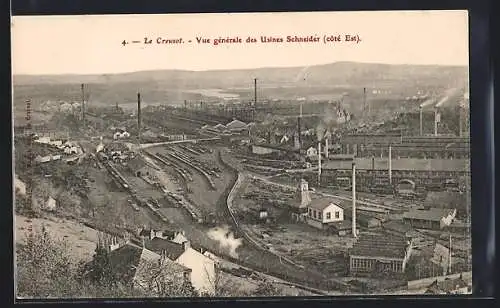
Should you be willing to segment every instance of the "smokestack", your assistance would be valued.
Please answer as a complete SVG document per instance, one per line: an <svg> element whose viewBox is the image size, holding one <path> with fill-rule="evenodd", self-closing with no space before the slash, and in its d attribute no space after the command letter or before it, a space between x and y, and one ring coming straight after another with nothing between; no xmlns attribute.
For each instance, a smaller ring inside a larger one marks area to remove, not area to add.
<svg viewBox="0 0 500 308"><path fill-rule="evenodd" d="M187 100L184 100L184 109L187 109Z"/></svg>
<svg viewBox="0 0 500 308"><path fill-rule="evenodd" d="M357 237L356 218L356 165L354 161L352 164L352 213L352 233L354 237Z"/></svg>
<svg viewBox="0 0 500 308"><path fill-rule="evenodd" d="M392 184L392 147L390 144L389 147L388 158L389 166L388 170L389 174L389 183Z"/></svg>
<svg viewBox="0 0 500 308"><path fill-rule="evenodd" d="M424 135L423 134L423 108L421 105L419 109L420 113L419 111L420 115L420 136Z"/></svg>
<svg viewBox="0 0 500 308"><path fill-rule="evenodd" d="M435 108L434 126L434 136L437 136L438 134L438 127L439 117L439 113L438 108Z"/></svg>
<svg viewBox="0 0 500 308"><path fill-rule="evenodd" d="M257 104L257 78L254 78L254 106L258 105Z"/></svg>
<svg viewBox="0 0 500 308"><path fill-rule="evenodd" d="M138 117L138 143L140 146L141 128L141 96L139 92L137 94L137 99Z"/></svg>
<svg viewBox="0 0 500 308"><path fill-rule="evenodd" d="M297 132L298 136L299 150L301 147L301 117L298 117L297 120Z"/></svg>
<svg viewBox="0 0 500 308"><path fill-rule="evenodd" d="M318 187L320 186L321 180L321 143L319 140L318 145Z"/></svg>
<svg viewBox="0 0 500 308"><path fill-rule="evenodd" d="M325 159L328 159L329 153L329 142L328 138L325 138L325 150L324 148L325 155Z"/></svg>

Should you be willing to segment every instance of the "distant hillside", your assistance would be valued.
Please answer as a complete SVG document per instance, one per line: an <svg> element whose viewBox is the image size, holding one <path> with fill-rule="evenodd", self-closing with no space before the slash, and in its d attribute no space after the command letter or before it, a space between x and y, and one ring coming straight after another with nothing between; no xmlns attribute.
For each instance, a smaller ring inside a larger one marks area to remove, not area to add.
<svg viewBox="0 0 500 308"><path fill-rule="evenodd" d="M251 85L252 78L258 78L261 83L293 84L306 78L308 83L331 84L362 84L409 79L426 81L447 79L466 80L468 68L459 66L396 65L347 62L336 62L336 63L303 67L277 68L262 68L252 69L196 71L174 70L143 71L119 74L89 75L41 75L37 76L25 75L14 75L14 85L69 83L128 83L155 82L171 88L187 87L185 88L234 87Z"/></svg>
<svg viewBox="0 0 500 308"><path fill-rule="evenodd" d="M79 83L89 84L93 99L105 102L124 102L134 100L134 93L139 90L152 101L161 101L191 99L202 99L200 94L187 93L182 90L222 88L230 93L232 88L240 88L235 91L243 97L252 96L253 78L258 78L260 88L280 88L289 95L291 87L294 96L301 95L306 88L317 87L317 94L327 93L332 95L332 90L341 87L356 87L400 89L405 88L415 89L422 88L443 89L453 85L465 85L467 80L468 67L448 66L427 66L372 64L348 62L339 62L330 64L302 67L199 71L170 70L144 71L120 74L92 75L72 75L40 76L18 75L14 76L14 94L16 101L28 96L33 99L52 99L79 100ZM273 97L280 97L280 91L271 91Z"/></svg>

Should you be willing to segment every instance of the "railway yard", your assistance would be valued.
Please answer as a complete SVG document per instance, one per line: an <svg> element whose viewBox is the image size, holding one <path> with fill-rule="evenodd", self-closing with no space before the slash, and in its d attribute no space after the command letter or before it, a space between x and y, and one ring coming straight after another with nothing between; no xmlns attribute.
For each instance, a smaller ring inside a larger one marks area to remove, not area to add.
<svg viewBox="0 0 500 308"><path fill-rule="evenodd" d="M314 290L311 294L326 294L354 292L376 292L382 289L401 288L407 281L432 276L423 269L432 268L433 275L443 267L442 260L435 263L437 246L449 249L448 273L470 271L470 194L468 139L461 130L467 127L463 124L455 135L395 136L393 132L359 133L354 129L364 127L361 121L345 124L350 128L317 126L302 127L307 122L286 124L279 142L266 137L273 128L259 120L265 117L256 109L231 111L213 108L204 113L203 106L191 109L186 105L178 108L150 106L143 108L141 127L137 130L131 115L120 112L104 128L98 110L87 118L87 124L99 138L91 138L81 133L65 137L51 137L62 142L68 140L77 143L82 150L81 159L66 172L80 172L84 177L78 212L75 205L59 208L56 212L85 221L91 221L105 230L107 225L131 231L143 227L165 230L182 230L194 247L210 251L219 258L246 270L247 274L228 273L246 280L253 275L263 275L298 288ZM387 234L400 236L411 243L412 256L405 259L406 275L379 278L354 274L350 260L359 238L370 235L384 238ZM42 179L54 187L51 192L56 200L65 188L52 183L68 160L52 160L38 162L36 172L43 170ZM316 218L313 205L321 202L335 206L337 223L325 222L331 213ZM35 148L35 156L54 156L57 148L49 144ZM27 183L28 176L21 166L16 166L16 174ZM33 136L18 135L19 148ZM221 237L213 236L215 230L224 230ZM306 137L305 130L313 130L314 136ZM286 116L293 118L293 110L286 110ZM436 208L445 214L435 217ZM143 144L133 149L126 144ZM256 126L249 127L249 120L256 121ZM145 135L137 138L136 130Z"/></svg>

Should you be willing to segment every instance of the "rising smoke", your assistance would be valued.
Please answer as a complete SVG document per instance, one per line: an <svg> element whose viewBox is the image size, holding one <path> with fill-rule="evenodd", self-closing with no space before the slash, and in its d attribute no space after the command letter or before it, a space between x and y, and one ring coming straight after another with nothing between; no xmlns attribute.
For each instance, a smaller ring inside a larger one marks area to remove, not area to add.
<svg viewBox="0 0 500 308"><path fill-rule="evenodd" d="M421 104L420 105L421 108L434 104L436 101L436 100L432 98L427 100Z"/></svg>
<svg viewBox="0 0 500 308"><path fill-rule="evenodd" d="M216 227L211 229L207 232L208 237L212 239L219 242L220 247L228 252L230 256L234 258L238 258L238 254L236 251L237 248L242 245L242 240L239 238L235 238L233 233L230 231L228 226L224 226L220 227Z"/></svg>
<svg viewBox="0 0 500 308"><path fill-rule="evenodd" d="M326 128L325 123L322 121L320 121L317 126L316 129L317 142L318 141L322 141L323 138L325 134Z"/></svg>

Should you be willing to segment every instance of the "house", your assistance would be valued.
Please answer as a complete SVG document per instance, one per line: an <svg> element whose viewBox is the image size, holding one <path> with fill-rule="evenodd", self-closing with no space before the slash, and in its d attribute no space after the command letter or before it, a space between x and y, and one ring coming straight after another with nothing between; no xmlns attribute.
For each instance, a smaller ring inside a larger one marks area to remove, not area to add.
<svg viewBox="0 0 500 308"><path fill-rule="evenodd" d="M413 248L412 243L402 236L392 236L385 234L362 234L358 240L349 251L349 263L350 273L353 275L365 273L381 274L386 273L404 273Z"/></svg>
<svg viewBox="0 0 500 308"><path fill-rule="evenodd" d="M317 159L318 153L317 149L315 149L317 148L312 146L310 147L306 150L306 156L311 159Z"/></svg>
<svg viewBox="0 0 500 308"><path fill-rule="evenodd" d="M113 273L123 283L138 289L143 290L158 292L157 285L152 283L151 271L152 267L156 269L156 266L165 271L163 276L174 284L182 285L183 282L189 282L191 277L191 270L184 266L171 260L164 255L159 254L133 243L128 242L123 245L110 251L110 263Z"/></svg>
<svg viewBox="0 0 500 308"><path fill-rule="evenodd" d="M191 270L191 284L199 293L214 294L215 292L215 281L217 273L216 262L198 251L192 248L189 241L178 243L157 237L150 240L144 240L146 248L156 253L165 255L171 260Z"/></svg>
<svg viewBox="0 0 500 308"><path fill-rule="evenodd" d="M240 132L245 131L248 129L247 124L243 122L236 119L235 119L226 125L226 129L230 131L231 132Z"/></svg>
<svg viewBox="0 0 500 308"><path fill-rule="evenodd" d="M453 279L454 278L448 278L444 280L435 280L427 289L424 294L441 295L469 294L470 292L467 282L461 277Z"/></svg>
<svg viewBox="0 0 500 308"><path fill-rule="evenodd" d="M451 209L432 208L425 210L411 210L404 213L403 220L414 228L421 229L431 229L438 230L451 225L456 216L456 209Z"/></svg>
<svg viewBox="0 0 500 308"><path fill-rule="evenodd" d="M307 223L312 226L319 229L323 229L327 228L329 223L336 222L344 220L344 214L343 210L340 206L336 204L329 198L322 198L318 199L313 199L307 207Z"/></svg>

